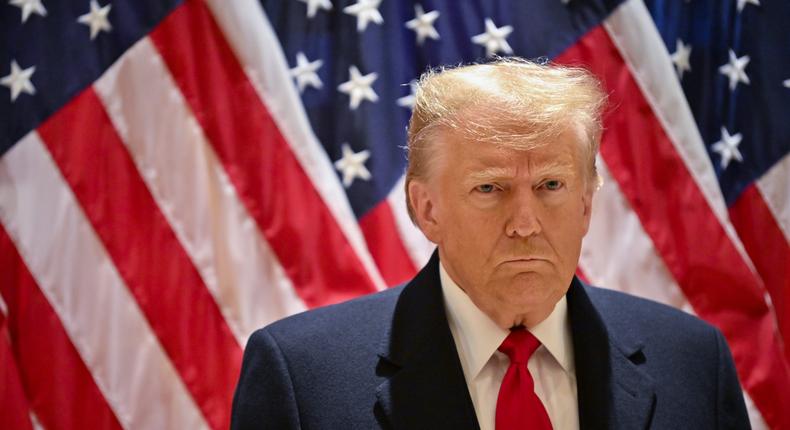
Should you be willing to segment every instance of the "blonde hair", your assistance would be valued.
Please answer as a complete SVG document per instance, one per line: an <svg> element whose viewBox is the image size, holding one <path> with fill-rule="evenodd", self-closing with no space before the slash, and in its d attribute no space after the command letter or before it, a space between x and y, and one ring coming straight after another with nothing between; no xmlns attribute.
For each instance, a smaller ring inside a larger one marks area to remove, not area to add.
<svg viewBox="0 0 790 430"><path fill-rule="evenodd" d="M538 63L518 58L498 58L490 63L429 70L421 76L417 84L414 106L408 129L407 142L408 163L405 182L407 206L413 221L414 216L409 197L409 183L415 179L425 179L429 173L431 161L435 159L433 140L437 140L438 132L450 133L470 142L480 141L518 150L528 150L552 141L572 127L581 127L585 135L586 147L582 148L589 175L586 179L593 189L599 182L595 161L602 130L601 116L606 97L597 78L585 69Z"/></svg>

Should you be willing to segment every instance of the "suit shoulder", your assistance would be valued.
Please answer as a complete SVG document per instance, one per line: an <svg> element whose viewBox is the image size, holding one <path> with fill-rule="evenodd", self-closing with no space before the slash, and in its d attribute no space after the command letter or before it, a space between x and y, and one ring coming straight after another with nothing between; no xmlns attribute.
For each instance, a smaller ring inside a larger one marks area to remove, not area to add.
<svg viewBox="0 0 790 430"><path fill-rule="evenodd" d="M734 363L726 340L720 330L709 323L673 307L642 298L611 290L585 286L585 292L594 305L610 334L625 355L655 382L654 388L658 401L654 414L653 423L656 428L748 428L749 423Z"/></svg>
<svg viewBox="0 0 790 430"><path fill-rule="evenodd" d="M707 336L718 334L719 330L709 323L695 316L668 305L614 290L589 286L585 286L586 292L601 313L608 326L615 329L619 332L632 332L662 334L670 335L674 337L686 337L699 340L699 336Z"/></svg>
<svg viewBox="0 0 790 430"><path fill-rule="evenodd" d="M397 287L380 292L364 296L340 303L321 307L290 316L277 321L257 331L252 336L260 336L264 333L274 338L278 343L298 344L307 342L312 345L329 341L340 342L346 339L357 337L365 338L370 336L376 331L380 330L391 315L403 287Z"/></svg>

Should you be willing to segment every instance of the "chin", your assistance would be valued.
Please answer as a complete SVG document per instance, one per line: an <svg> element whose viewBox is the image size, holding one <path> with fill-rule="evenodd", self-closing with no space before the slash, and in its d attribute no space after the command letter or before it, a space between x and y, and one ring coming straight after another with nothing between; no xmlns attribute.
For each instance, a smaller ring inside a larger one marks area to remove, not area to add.
<svg viewBox="0 0 790 430"><path fill-rule="evenodd" d="M556 302L562 295L561 291L557 286L556 280L550 280L533 272L518 275L512 279L503 297L510 305L528 309L545 306L547 302L553 301Z"/></svg>
<svg viewBox="0 0 790 430"><path fill-rule="evenodd" d="M527 294L535 294L543 290L549 289L549 285L554 284L548 277L541 273L533 271L529 272L520 272L511 276L508 280L509 290L516 294L520 293Z"/></svg>

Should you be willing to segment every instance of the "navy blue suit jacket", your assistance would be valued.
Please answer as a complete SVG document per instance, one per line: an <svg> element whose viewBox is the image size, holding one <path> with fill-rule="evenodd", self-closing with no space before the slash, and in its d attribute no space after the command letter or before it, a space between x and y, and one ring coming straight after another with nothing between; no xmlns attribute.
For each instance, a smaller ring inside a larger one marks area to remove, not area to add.
<svg viewBox="0 0 790 430"><path fill-rule="evenodd" d="M478 429L476 416L445 313L438 271L438 259L436 255L408 285L290 317L255 332L246 347L240 379L233 399L232 429L377 429ZM747 413L729 349L721 333L705 322L669 307L616 292L587 286L574 278L567 295L576 367L580 426L584 429L738 429L749 428Z"/></svg>

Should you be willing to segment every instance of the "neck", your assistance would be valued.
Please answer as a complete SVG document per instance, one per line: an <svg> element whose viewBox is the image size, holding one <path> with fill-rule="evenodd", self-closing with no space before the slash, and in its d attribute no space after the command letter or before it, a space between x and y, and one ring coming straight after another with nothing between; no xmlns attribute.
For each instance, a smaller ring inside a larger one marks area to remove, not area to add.
<svg viewBox="0 0 790 430"><path fill-rule="evenodd" d="M516 327L520 327L531 328L537 325L546 319L550 315L554 308L554 305L551 308L529 313L513 314L502 313L495 310L489 311L482 307L470 296L473 302L499 326L505 330L509 330Z"/></svg>

